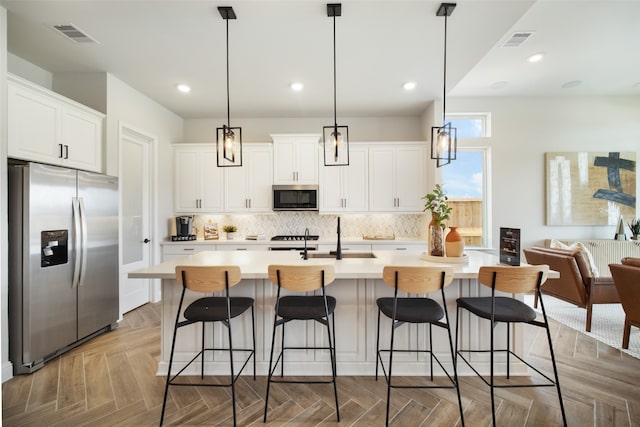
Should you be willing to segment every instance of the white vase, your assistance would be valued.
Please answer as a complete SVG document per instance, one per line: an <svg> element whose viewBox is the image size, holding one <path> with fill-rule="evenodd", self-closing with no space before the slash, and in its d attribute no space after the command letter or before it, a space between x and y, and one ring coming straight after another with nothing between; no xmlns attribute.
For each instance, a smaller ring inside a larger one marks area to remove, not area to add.
<svg viewBox="0 0 640 427"><path fill-rule="evenodd" d="M235 236L236 232L227 232L227 240L233 240Z"/></svg>

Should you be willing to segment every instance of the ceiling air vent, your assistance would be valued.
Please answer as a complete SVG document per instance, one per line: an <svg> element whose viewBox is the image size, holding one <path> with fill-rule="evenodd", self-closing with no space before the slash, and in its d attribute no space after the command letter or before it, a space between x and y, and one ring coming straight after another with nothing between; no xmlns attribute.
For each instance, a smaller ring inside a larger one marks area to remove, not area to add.
<svg viewBox="0 0 640 427"><path fill-rule="evenodd" d="M517 32L512 34L510 38L504 43L502 47L518 47L522 45L532 34L533 36L533 32Z"/></svg>
<svg viewBox="0 0 640 427"><path fill-rule="evenodd" d="M76 43L97 43L96 41L84 32L72 24L65 24L63 25L53 25L52 28L57 32L62 35L66 38Z"/></svg>

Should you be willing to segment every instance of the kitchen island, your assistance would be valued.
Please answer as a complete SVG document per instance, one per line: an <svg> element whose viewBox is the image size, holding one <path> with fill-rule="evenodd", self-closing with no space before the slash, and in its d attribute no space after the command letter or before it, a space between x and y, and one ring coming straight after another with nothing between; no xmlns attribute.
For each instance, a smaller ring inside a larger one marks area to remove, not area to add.
<svg viewBox="0 0 640 427"><path fill-rule="evenodd" d="M231 289L232 296L247 296L255 299L256 321L256 358L258 375L266 375L268 368L275 300L277 288L268 278L267 269L269 264L331 264L335 266L336 280L327 287L327 293L338 299L335 313L338 375L374 375L376 359L377 298L393 296L393 289L381 281L383 266L388 265L435 265L422 259L419 251L373 251L375 258L312 258L303 261L298 252L204 251L193 255L175 258L149 268L129 273L129 278L151 278L162 279L162 294L161 353L158 375L166 374L173 330L181 289L175 280L175 266L180 265L204 266L209 265L239 265L243 281ZM477 282L478 269L483 265L495 265L499 259L493 254L468 250L468 263L450 263L454 268L454 281L445 291L448 303L449 316L455 332L456 298L464 296L490 296L490 290ZM294 350L287 352L285 370L288 375L330 375L329 353L322 350ZM488 348L489 330L485 322L465 313L461 319L461 348ZM321 325L315 322L295 322L287 326L287 345L324 345L325 335ZM200 325L194 325L179 332L173 364L177 371L200 349ZM425 354L397 353L394 357L394 373L400 375L422 375L429 372ZM425 348L429 338L427 326L411 324L399 329L396 334L396 348ZM234 347L249 347L251 339L251 316L243 316L232 320ZM451 368L447 332L434 327L434 352L439 355L447 368ZM205 373L212 374L228 374L228 353L216 352L205 361ZM212 332L206 331L206 341L215 340L215 346L223 346L226 336L221 325L215 325ZM521 353L524 346L523 329L519 326L513 326L512 344L515 351ZM381 348L389 347L390 321L383 316L381 324ZM473 359L481 372L489 372L488 357L484 358L479 355ZM500 324L496 328L499 345L506 345L506 325ZM512 363L511 374L527 374L525 366ZM459 364L460 375L468 375L472 372L463 364ZM188 293L185 299L188 303L203 295ZM497 372L505 372L503 363L497 360ZM193 364L194 373L199 371L198 363ZM433 298L440 302L440 295L433 294Z"/></svg>

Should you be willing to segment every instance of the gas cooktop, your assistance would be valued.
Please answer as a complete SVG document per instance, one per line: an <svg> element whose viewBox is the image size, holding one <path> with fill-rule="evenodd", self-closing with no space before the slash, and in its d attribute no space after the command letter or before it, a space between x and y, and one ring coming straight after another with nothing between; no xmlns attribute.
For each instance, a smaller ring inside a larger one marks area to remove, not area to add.
<svg viewBox="0 0 640 427"><path fill-rule="evenodd" d="M271 238L272 241L303 241L305 240L305 236L303 235L276 235ZM317 240L319 239L319 235L309 235L307 240Z"/></svg>

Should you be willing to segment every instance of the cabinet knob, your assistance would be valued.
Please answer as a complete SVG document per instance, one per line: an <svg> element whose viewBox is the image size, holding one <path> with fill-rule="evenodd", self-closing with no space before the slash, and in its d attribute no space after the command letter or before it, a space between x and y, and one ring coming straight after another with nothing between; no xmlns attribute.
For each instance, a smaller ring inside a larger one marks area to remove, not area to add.
<svg viewBox="0 0 640 427"><path fill-rule="evenodd" d="M146 237L143 241L143 243L147 244L148 243L151 241L147 238Z"/></svg>

